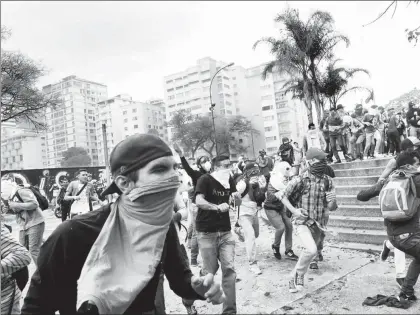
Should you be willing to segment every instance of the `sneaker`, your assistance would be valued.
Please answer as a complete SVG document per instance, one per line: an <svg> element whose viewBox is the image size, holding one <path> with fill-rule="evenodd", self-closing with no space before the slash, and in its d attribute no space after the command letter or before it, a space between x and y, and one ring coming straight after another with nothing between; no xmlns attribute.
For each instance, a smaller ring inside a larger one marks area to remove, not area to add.
<svg viewBox="0 0 420 315"><path fill-rule="evenodd" d="M182 302L187 311L187 314L192 315L197 315L198 313L194 305L193 304L191 305L186 305L183 300Z"/></svg>
<svg viewBox="0 0 420 315"><path fill-rule="evenodd" d="M293 250L289 250L285 252L285 254L286 258L292 260L297 261L299 257L294 254Z"/></svg>
<svg viewBox="0 0 420 315"><path fill-rule="evenodd" d="M274 255L276 259L281 260L281 255L279 251L279 247L274 247L276 246L272 245L273 255Z"/></svg>
<svg viewBox="0 0 420 315"><path fill-rule="evenodd" d="M289 282L289 292L292 293L297 293L298 291L297 287L296 286L295 279L291 279Z"/></svg>
<svg viewBox="0 0 420 315"><path fill-rule="evenodd" d="M317 262L311 262L309 268L315 270L319 269L318 266Z"/></svg>
<svg viewBox="0 0 420 315"><path fill-rule="evenodd" d="M401 290L403 284L405 280L405 278L396 278L397 285L398 285Z"/></svg>
<svg viewBox="0 0 420 315"><path fill-rule="evenodd" d="M196 259L191 259L191 261L190 266L197 267L198 265L198 263Z"/></svg>
<svg viewBox="0 0 420 315"><path fill-rule="evenodd" d="M417 297L414 294L410 295L406 295L405 293L401 292L399 295L399 300L412 301L417 301Z"/></svg>
<svg viewBox="0 0 420 315"><path fill-rule="evenodd" d="M259 268L257 264L252 264L249 268L250 271L256 275L261 275L262 273L261 269Z"/></svg>
<svg viewBox="0 0 420 315"><path fill-rule="evenodd" d="M298 291L301 291L303 289L304 285L304 275L300 275L296 273L295 278L295 284Z"/></svg>
<svg viewBox="0 0 420 315"><path fill-rule="evenodd" d="M340 160L338 160L333 163L335 164L339 164L343 162Z"/></svg>
<svg viewBox="0 0 420 315"><path fill-rule="evenodd" d="M380 256L382 261L386 261L389 255L390 251L390 250L386 245L387 241L386 240L383 242L383 246Z"/></svg>

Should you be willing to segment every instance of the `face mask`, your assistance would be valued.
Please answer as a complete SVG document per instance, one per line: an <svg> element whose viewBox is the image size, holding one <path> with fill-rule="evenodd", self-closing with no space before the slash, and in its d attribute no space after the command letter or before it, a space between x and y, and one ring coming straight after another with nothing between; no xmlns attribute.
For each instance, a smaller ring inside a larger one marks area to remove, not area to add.
<svg viewBox="0 0 420 315"><path fill-rule="evenodd" d="M171 221L174 203L174 200L180 185L180 181L178 176L172 176L172 177L165 179L152 182L135 188L128 193L125 202L125 208L130 208L133 213L138 212L147 213L143 219L144 223L159 225L164 224Z"/></svg>
<svg viewBox="0 0 420 315"><path fill-rule="evenodd" d="M10 199L13 196L17 189L17 184L14 182L10 180L2 180L1 183L1 198L5 199L6 200Z"/></svg>
<svg viewBox="0 0 420 315"><path fill-rule="evenodd" d="M309 167L310 173L316 176L320 177L325 174L325 171L327 166L327 162L324 160L325 161L321 161L311 164L313 165L309 165Z"/></svg>
<svg viewBox="0 0 420 315"><path fill-rule="evenodd" d="M230 170L228 169L221 169L212 173L211 176L215 179L222 185L223 185L225 189L229 189L230 187L229 181L230 175Z"/></svg>
<svg viewBox="0 0 420 315"><path fill-rule="evenodd" d="M203 170L206 170L204 171L209 172L211 169L212 165L210 161L206 161L202 166Z"/></svg>

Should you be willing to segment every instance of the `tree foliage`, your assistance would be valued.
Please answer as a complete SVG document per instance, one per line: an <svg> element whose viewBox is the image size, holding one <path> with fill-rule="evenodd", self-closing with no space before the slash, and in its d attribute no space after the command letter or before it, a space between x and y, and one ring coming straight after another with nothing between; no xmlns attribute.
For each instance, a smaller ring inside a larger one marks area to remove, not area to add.
<svg viewBox="0 0 420 315"><path fill-rule="evenodd" d="M412 29L405 29L405 31L407 39L410 43L413 41L415 46L417 44L419 36L420 36L420 25ZM370 25L374 23L380 19L393 7L394 9L391 18L394 16L398 6L398 1L394 0L388 6L383 12L379 14L379 15L376 19L369 23L365 25L362 26L364 27ZM415 1L409 0L411 1L408 1L407 7L412 3L417 4L417 6L420 2L420 0L413 0Z"/></svg>
<svg viewBox="0 0 420 315"><path fill-rule="evenodd" d="M301 20L298 9L287 9L281 13L273 20L282 25L278 38L270 37L265 37L258 41L254 45L254 49L261 43L267 43L271 53L275 59L267 64L264 69L262 75L264 80L268 73L276 72L280 74L286 74L295 84L290 84L289 88L289 92L293 91L293 86L300 83L303 93L299 95L293 94L303 101L306 106L308 113L308 121L313 122L312 111L312 101L314 104L319 118L321 114L322 106L318 74L323 62L327 62L334 57L333 49L340 43L344 43L348 46L350 42L347 37L336 32L334 26L334 21L330 13L322 11L316 11L305 21Z"/></svg>
<svg viewBox="0 0 420 315"><path fill-rule="evenodd" d="M47 72L44 67L20 52L2 50L1 67L1 122L5 122L11 120L27 122L31 124L36 130L44 130L48 127L45 121L45 109L49 107L54 108L62 102L57 96L49 95L45 95L35 86L40 77L44 76ZM1 31L1 37L3 41L10 36L10 31L2 26Z"/></svg>
<svg viewBox="0 0 420 315"><path fill-rule="evenodd" d="M202 149L212 156L216 153L216 141L218 154L228 154L232 151L236 153L242 153L246 152L247 148L244 144L239 143L239 137L249 137L252 132L255 136L260 133L253 128L251 122L243 116L233 116L228 118L224 117L215 117L216 137L215 137L212 119L210 115L192 115L188 112L184 110L177 111L166 126L172 127L172 141L178 142L183 148L185 152L190 152L193 158L198 149Z"/></svg>
<svg viewBox="0 0 420 315"><path fill-rule="evenodd" d="M90 157L85 149L81 147L71 147L64 152L62 157L63 157L61 164L62 167L86 167L91 165L91 157Z"/></svg>
<svg viewBox="0 0 420 315"><path fill-rule="evenodd" d="M369 93L366 102L374 99L374 93L372 89L362 86L350 86L350 81L359 73L363 73L371 76L368 70L360 68L354 68L336 67L336 63L340 60L335 60L328 65L326 71L321 75L320 86L320 92L329 102L331 108L336 108L339 101L343 96L350 92L354 92L363 91Z"/></svg>

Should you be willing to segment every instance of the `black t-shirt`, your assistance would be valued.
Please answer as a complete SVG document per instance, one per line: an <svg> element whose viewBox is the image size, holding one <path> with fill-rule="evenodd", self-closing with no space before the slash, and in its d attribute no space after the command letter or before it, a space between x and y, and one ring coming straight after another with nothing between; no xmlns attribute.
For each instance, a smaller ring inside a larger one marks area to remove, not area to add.
<svg viewBox="0 0 420 315"><path fill-rule="evenodd" d="M229 197L232 192L236 192L236 187L232 178L230 178L230 189L227 189L210 175L206 174L199 178L196 186L195 195L204 194L204 199L210 203L217 205L225 203L229 203ZM226 232L231 230L231 223L230 221L229 212L218 213L216 210L204 210L199 208L197 213L196 224L196 230L199 232Z"/></svg>

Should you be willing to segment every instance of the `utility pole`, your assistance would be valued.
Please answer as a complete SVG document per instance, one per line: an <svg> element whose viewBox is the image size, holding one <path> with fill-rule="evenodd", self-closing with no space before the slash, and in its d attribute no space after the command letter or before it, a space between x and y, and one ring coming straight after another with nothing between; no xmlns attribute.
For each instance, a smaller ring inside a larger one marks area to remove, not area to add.
<svg viewBox="0 0 420 315"><path fill-rule="evenodd" d="M107 142L106 125L104 122L102 125L102 132L103 140L104 146L103 144L104 153L104 157L106 169L105 173L106 175L106 184L109 185L110 183L110 173L109 164L108 149ZM109 202L112 200L112 197L108 196L107 197Z"/></svg>

